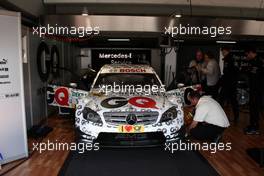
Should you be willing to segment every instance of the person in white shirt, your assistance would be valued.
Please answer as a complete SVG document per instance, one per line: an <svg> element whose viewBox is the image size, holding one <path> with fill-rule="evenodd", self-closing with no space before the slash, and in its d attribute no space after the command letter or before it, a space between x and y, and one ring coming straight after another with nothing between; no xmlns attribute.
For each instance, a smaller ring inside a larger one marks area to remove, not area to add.
<svg viewBox="0 0 264 176"><path fill-rule="evenodd" d="M189 127L188 128L189 133L192 138L199 140L215 140L218 136L222 134L225 129L230 126L228 119L224 111L219 103L209 96L200 96L199 92L195 91L193 91L188 94L188 99L191 103L191 105L195 106L195 112L194 116L193 121Z"/></svg>
<svg viewBox="0 0 264 176"><path fill-rule="evenodd" d="M220 68L218 63L214 58L213 54L209 53L211 52L206 52L208 53L205 53L205 58L206 68L196 68L199 70L204 74L206 75L206 84L205 91L207 95L211 95L213 98L217 98L218 92L218 82L221 75Z"/></svg>

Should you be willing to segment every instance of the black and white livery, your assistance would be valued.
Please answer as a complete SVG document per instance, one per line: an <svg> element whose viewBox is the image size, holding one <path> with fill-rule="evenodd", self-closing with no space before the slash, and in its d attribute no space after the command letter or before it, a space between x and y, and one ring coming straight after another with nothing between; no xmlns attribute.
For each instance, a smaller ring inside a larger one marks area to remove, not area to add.
<svg viewBox="0 0 264 176"><path fill-rule="evenodd" d="M99 71L93 83L90 91L86 97L80 99L76 105L75 121L75 125L78 132L79 140L87 142L98 142L103 145L126 145L130 146L139 145L154 145L161 144L165 142L171 142L180 140L184 133L183 127L184 123L184 116L182 108L185 102L184 98L186 93L186 87L166 92L159 78L152 67L145 65L105 65ZM189 89L194 89L194 87L189 87Z"/></svg>

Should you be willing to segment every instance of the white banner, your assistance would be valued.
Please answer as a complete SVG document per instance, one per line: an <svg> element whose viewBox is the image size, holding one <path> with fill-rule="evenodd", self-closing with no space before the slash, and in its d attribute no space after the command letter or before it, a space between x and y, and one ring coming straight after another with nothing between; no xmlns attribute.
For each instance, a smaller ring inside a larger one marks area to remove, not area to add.
<svg viewBox="0 0 264 176"><path fill-rule="evenodd" d="M26 133L25 114L24 93L23 78L22 65L21 42L21 22L20 13L11 12L5 11L0 11L0 163L5 163L28 156L27 138Z"/></svg>

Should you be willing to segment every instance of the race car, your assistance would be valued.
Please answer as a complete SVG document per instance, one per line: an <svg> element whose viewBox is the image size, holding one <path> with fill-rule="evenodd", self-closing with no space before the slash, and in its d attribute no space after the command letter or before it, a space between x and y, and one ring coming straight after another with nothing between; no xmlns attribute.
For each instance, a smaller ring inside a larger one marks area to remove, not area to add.
<svg viewBox="0 0 264 176"><path fill-rule="evenodd" d="M187 93L186 90L195 89L198 87L186 87L166 92L165 87L160 80L153 68L147 65L117 65L106 65L101 68L92 84L91 89L88 93L76 100L75 125L78 136L78 141L95 143L93 142L97 142L101 145L108 146L144 146L161 145L167 142L171 142L178 141L184 137L184 122L183 105L187 103L186 97Z"/></svg>

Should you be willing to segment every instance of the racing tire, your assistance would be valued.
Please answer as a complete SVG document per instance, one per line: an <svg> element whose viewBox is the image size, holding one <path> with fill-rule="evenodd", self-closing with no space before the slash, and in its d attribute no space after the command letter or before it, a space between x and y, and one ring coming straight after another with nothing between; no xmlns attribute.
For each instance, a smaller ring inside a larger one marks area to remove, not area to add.
<svg viewBox="0 0 264 176"><path fill-rule="evenodd" d="M59 77L59 71L58 67L59 69L60 58L59 51L56 45L53 45L51 49L51 71L52 75L56 78ZM55 60L55 53L57 56L57 62L55 63L54 64Z"/></svg>
<svg viewBox="0 0 264 176"><path fill-rule="evenodd" d="M42 67L42 54L44 51L46 55L49 55L50 53L48 46L45 42L41 42L38 47L37 52L37 67L38 73L40 77L40 79L44 82L46 82L48 79L50 71L50 61L45 59L45 62L44 60L46 67L46 73L43 72Z"/></svg>

